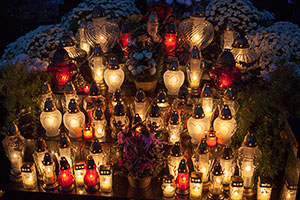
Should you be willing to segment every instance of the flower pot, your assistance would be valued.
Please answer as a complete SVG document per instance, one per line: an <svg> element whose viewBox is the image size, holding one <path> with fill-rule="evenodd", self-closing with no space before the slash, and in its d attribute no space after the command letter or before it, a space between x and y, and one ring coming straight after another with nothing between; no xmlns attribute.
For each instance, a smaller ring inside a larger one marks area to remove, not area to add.
<svg viewBox="0 0 300 200"><path fill-rule="evenodd" d="M141 89L140 88L144 90L146 92L153 92L156 88L157 84L157 80L152 81L148 82L143 82L134 80L134 82L136 86L137 89Z"/></svg>
<svg viewBox="0 0 300 200"><path fill-rule="evenodd" d="M146 188L150 185L151 181L151 177L138 178L134 178L130 176L127 176L128 180L129 183L131 187L136 188Z"/></svg>

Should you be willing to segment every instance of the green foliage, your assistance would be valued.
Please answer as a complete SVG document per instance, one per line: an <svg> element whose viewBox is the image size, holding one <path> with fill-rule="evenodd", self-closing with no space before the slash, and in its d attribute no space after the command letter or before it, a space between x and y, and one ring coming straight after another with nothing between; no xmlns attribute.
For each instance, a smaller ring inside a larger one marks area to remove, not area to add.
<svg viewBox="0 0 300 200"><path fill-rule="evenodd" d="M237 114L238 128L236 133L233 138L233 142L234 146L240 146L244 137L250 129L254 128L259 147L262 152L262 156L258 168L258 174L262 176L274 177L278 175L284 168L286 156L287 142L283 136L284 125L289 117L300 117L300 111L299 107L300 103L300 84L298 75L295 67L278 64L278 69L270 74L272 81L268 82L261 79L255 80L247 84L243 90L239 92L238 97L240 108Z"/></svg>
<svg viewBox="0 0 300 200"><path fill-rule="evenodd" d="M42 85L44 80L47 80L47 72L37 71L39 70L28 72L24 66L20 65L6 65L1 68L0 73L0 107L2 119L1 122L1 127L3 127L0 134L5 134L9 122L14 121L17 123L20 116L20 112L24 109L31 108L31 114L32 124L31 124L33 128L31 136L36 136L36 129L39 123L39 118L40 110L38 102L38 98L41 92Z"/></svg>

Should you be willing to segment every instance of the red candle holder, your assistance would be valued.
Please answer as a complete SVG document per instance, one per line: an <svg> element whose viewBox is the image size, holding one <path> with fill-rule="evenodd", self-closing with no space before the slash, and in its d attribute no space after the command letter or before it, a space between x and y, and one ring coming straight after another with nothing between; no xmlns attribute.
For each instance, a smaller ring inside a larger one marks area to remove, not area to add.
<svg viewBox="0 0 300 200"><path fill-rule="evenodd" d="M86 141L90 141L92 140L94 136L94 132L93 127L89 124L88 123L82 131L84 140Z"/></svg>
<svg viewBox="0 0 300 200"><path fill-rule="evenodd" d="M74 178L70 168L70 166L66 158L65 157L61 157L60 164L60 170L58 178L59 186L60 184L60 190L64 192L69 192L73 190L74 188Z"/></svg>
<svg viewBox="0 0 300 200"><path fill-rule="evenodd" d="M129 42L129 39L131 39L131 34L128 24L127 25L126 23L121 26L121 33L119 39L119 43L125 56L127 56L129 52L129 48L128 50L127 46Z"/></svg>
<svg viewBox="0 0 300 200"><path fill-rule="evenodd" d="M164 36L164 41L165 51L167 56L175 56L175 49L177 45L177 39L175 27L175 24L171 23L172 24L168 24L167 29L167 31Z"/></svg>
<svg viewBox="0 0 300 200"><path fill-rule="evenodd" d="M213 128L214 127L210 127L210 131L209 129L207 136L206 134L206 141L209 147L216 147L217 145L217 140L216 133Z"/></svg>
<svg viewBox="0 0 300 200"><path fill-rule="evenodd" d="M89 156L87 162L86 173L84 177L84 181L86 190L89 192L97 192L95 191L99 190L99 177L98 173L96 169L96 165L92 156Z"/></svg>
<svg viewBox="0 0 300 200"><path fill-rule="evenodd" d="M189 171L187 166L186 161L185 159L182 159L179 165L177 178L176 179L176 192L177 194L186 195L189 193Z"/></svg>

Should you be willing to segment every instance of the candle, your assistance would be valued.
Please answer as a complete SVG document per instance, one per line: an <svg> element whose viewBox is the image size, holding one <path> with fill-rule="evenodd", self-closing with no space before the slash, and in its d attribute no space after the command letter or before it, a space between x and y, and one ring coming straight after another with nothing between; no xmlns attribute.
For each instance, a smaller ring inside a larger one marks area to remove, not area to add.
<svg viewBox="0 0 300 200"><path fill-rule="evenodd" d="M286 181L283 187L282 193L281 195L281 199L286 200L296 200L298 186L296 185L291 185Z"/></svg>
<svg viewBox="0 0 300 200"><path fill-rule="evenodd" d="M83 130L83 137L85 141L91 141L93 138L94 134L93 127L91 125L87 124Z"/></svg>
<svg viewBox="0 0 300 200"><path fill-rule="evenodd" d="M35 188L37 184L37 179L35 167L34 163L30 162L27 162L23 164L21 168L22 174L22 178L24 190L25 189L31 190Z"/></svg>
<svg viewBox="0 0 300 200"><path fill-rule="evenodd" d="M242 177L238 176L233 176L231 177L230 194L230 199L233 200L242 200L243 194L243 181Z"/></svg>
<svg viewBox="0 0 300 200"><path fill-rule="evenodd" d="M178 174L176 180L176 193L181 194L188 194L189 192L189 173L187 164L185 159L182 159L180 162L178 170Z"/></svg>
<svg viewBox="0 0 300 200"><path fill-rule="evenodd" d="M96 169L96 165L93 159L93 157L89 156L86 165L86 173L84 177L84 181L86 188L87 191L90 192L94 192L98 190L99 188L99 177L98 173Z"/></svg>
<svg viewBox="0 0 300 200"><path fill-rule="evenodd" d="M201 199L202 193L202 185L203 187L202 180L202 173L200 172L193 172L191 173L190 186L190 199Z"/></svg>
<svg viewBox="0 0 300 200"><path fill-rule="evenodd" d="M75 172L74 170L75 178L75 182L77 187L81 187L84 186L84 182L85 168L85 163L83 162L78 161L80 162L76 162L75 167Z"/></svg>
<svg viewBox="0 0 300 200"><path fill-rule="evenodd" d="M254 168L253 165L253 160L249 159L247 160L245 159L242 163L242 177L244 181L244 186L247 187L252 187L253 181Z"/></svg>
<svg viewBox="0 0 300 200"><path fill-rule="evenodd" d="M58 178L58 181L60 186L60 190L64 192L69 192L73 190L74 186L74 178L70 168L70 166L66 158L65 157L61 157L60 164L60 170Z"/></svg>
<svg viewBox="0 0 300 200"><path fill-rule="evenodd" d="M175 190L174 177L171 175L165 175L163 178L162 189L164 198L165 197L173 197L175 194Z"/></svg>
<svg viewBox="0 0 300 200"><path fill-rule="evenodd" d="M19 151L13 151L11 154L10 158L11 166L12 171L16 174L20 174L21 172L21 167L23 163L23 159L21 155L21 152Z"/></svg>
<svg viewBox="0 0 300 200"><path fill-rule="evenodd" d="M258 183L257 190L257 200L270 200L271 196L272 188L271 181L269 179L258 177L258 181L257 185Z"/></svg>
<svg viewBox="0 0 300 200"><path fill-rule="evenodd" d="M47 151L45 154L42 162L43 166L43 184L43 188L47 190L51 190L55 189L58 185L57 181L57 177L55 173L55 164L52 159L49 153Z"/></svg>
<svg viewBox="0 0 300 200"><path fill-rule="evenodd" d="M112 178L112 173L111 166L109 165L100 165L100 191L106 193L112 192L112 187L113 183Z"/></svg>

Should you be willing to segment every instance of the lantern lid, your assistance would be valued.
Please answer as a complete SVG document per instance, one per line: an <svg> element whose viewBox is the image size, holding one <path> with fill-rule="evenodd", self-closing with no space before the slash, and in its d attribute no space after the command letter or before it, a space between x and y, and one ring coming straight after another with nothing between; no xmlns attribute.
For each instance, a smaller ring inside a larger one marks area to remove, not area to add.
<svg viewBox="0 0 300 200"><path fill-rule="evenodd" d="M56 107L54 103L52 98L46 98L46 101L45 102L43 111L46 112L51 112L56 110Z"/></svg>
<svg viewBox="0 0 300 200"><path fill-rule="evenodd" d="M138 124L142 123L142 120L139 114L137 113L136 113L133 119L133 124Z"/></svg>
<svg viewBox="0 0 300 200"><path fill-rule="evenodd" d="M194 170L191 174L191 178L190 176L191 180L191 183L202 183L202 175L204 175L200 172L196 172Z"/></svg>
<svg viewBox="0 0 300 200"><path fill-rule="evenodd" d="M160 115L160 111L158 106L157 103L154 102L151 106L150 112L149 115L151 117L159 117Z"/></svg>
<svg viewBox="0 0 300 200"><path fill-rule="evenodd" d="M236 66L236 62L233 55L230 50L231 49L224 49L224 50L218 57L217 62L216 60L216 65L222 67L234 67Z"/></svg>
<svg viewBox="0 0 300 200"><path fill-rule="evenodd" d="M120 68L118 64L117 57L113 55L111 55L108 60L108 68L112 70L116 70Z"/></svg>
<svg viewBox="0 0 300 200"><path fill-rule="evenodd" d="M87 160L86 167L88 169L96 169L96 165L94 160L92 156L89 156Z"/></svg>
<svg viewBox="0 0 300 200"><path fill-rule="evenodd" d="M19 134L20 133L18 128L16 124L14 123L16 122L12 122L8 125L7 134L9 136L14 136Z"/></svg>
<svg viewBox="0 0 300 200"><path fill-rule="evenodd" d="M130 33L130 29L128 23L123 23L121 26L121 34L126 34Z"/></svg>
<svg viewBox="0 0 300 200"><path fill-rule="evenodd" d="M178 169L178 173L187 173L188 171L188 169L187 164L185 159L182 159L180 162Z"/></svg>
<svg viewBox="0 0 300 200"><path fill-rule="evenodd" d="M48 81L44 81L43 86L42 84L42 89L41 93L44 94L52 94L52 90L50 84L49 85Z"/></svg>
<svg viewBox="0 0 300 200"><path fill-rule="evenodd" d="M100 175L110 175L111 173L111 169L112 169L111 165L100 165L100 171L99 169Z"/></svg>
<svg viewBox="0 0 300 200"><path fill-rule="evenodd" d="M211 137L215 137L216 136L216 132L213 127L214 126L210 126L209 130L208 131L208 136Z"/></svg>
<svg viewBox="0 0 300 200"><path fill-rule="evenodd" d="M34 170L35 165L34 164L33 162L24 162L21 167L21 172L28 173L35 171Z"/></svg>
<svg viewBox="0 0 300 200"><path fill-rule="evenodd" d="M84 161L76 161L75 164L75 170L78 170L85 169L85 165Z"/></svg>
<svg viewBox="0 0 300 200"><path fill-rule="evenodd" d="M260 187L271 188L272 188L272 180L270 178L266 177L258 177L258 183Z"/></svg>
<svg viewBox="0 0 300 200"><path fill-rule="evenodd" d="M200 143L198 147L198 150L199 154L207 154L209 151L209 147L207 143L205 138L202 138Z"/></svg>
<svg viewBox="0 0 300 200"><path fill-rule="evenodd" d="M113 97L112 98L114 102L121 101L122 101L122 94L120 89L118 89L113 93Z"/></svg>
<svg viewBox="0 0 300 200"><path fill-rule="evenodd" d="M65 170L70 169L70 165L65 157L61 157L60 162L60 170Z"/></svg>
<svg viewBox="0 0 300 200"><path fill-rule="evenodd" d="M179 64L177 59L173 59L170 64L169 66L169 70L173 71L177 71L179 67Z"/></svg>
<svg viewBox="0 0 300 200"><path fill-rule="evenodd" d="M99 43L96 43L95 46L94 50L93 53L94 51L94 56L102 56L103 54L103 52Z"/></svg>
<svg viewBox="0 0 300 200"><path fill-rule="evenodd" d="M169 174L168 175L164 175L163 178L163 183L173 183L174 176Z"/></svg>
<svg viewBox="0 0 300 200"><path fill-rule="evenodd" d="M68 63L72 60L71 59L68 53L65 49L60 46L59 46L57 50L54 53L52 59L52 63L56 64L59 63Z"/></svg>
<svg viewBox="0 0 300 200"><path fill-rule="evenodd" d="M234 154L232 148L228 146L226 146L222 148L221 152L220 157L226 160L229 160L233 158L234 156Z"/></svg>
<svg viewBox="0 0 300 200"><path fill-rule="evenodd" d="M168 98L166 93L165 90L166 89L160 89L157 95L157 103L164 103L168 102Z"/></svg>
<svg viewBox="0 0 300 200"><path fill-rule="evenodd" d="M192 50L192 56L191 54L192 59L200 59L200 52L198 48L196 47L198 46L194 46Z"/></svg>
<svg viewBox="0 0 300 200"><path fill-rule="evenodd" d="M73 85L72 81L67 81L65 84L65 94L76 94L76 90L74 84Z"/></svg>
<svg viewBox="0 0 300 200"><path fill-rule="evenodd" d="M75 100L76 99L71 99L68 105L68 112L71 113L76 113L80 112L80 109Z"/></svg>
<svg viewBox="0 0 300 200"><path fill-rule="evenodd" d="M200 98L200 93L199 88L191 88L190 94L191 96L191 98Z"/></svg>
<svg viewBox="0 0 300 200"><path fill-rule="evenodd" d="M135 100L137 102L144 102L146 99L146 95L144 91L142 90L144 89L139 88L141 89L138 89L137 93L136 91Z"/></svg>
<svg viewBox="0 0 300 200"><path fill-rule="evenodd" d="M53 161L49 153L47 152L46 152L43 159L42 163L44 166L48 166L52 165Z"/></svg>
<svg viewBox="0 0 300 200"><path fill-rule="evenodd" d="M221 166L219 162L215 162L215 163L212 170L212 174L215 176L219 176L223 174L223 171Z"/></svg>
<svg viewBox="0 0 300 200"><path fill-rule="evenodd" d="M172 148L171 151L171 156L175 157L179 157L183 155L182 148L179 142L175 142L175 143Z"/></svg>
<svg viewBox="0 0 300 200"><path fill-rule="evenodd" d="M100 6L98 5L96 5L93 10L92 14L92 18L101 18L106 16L105 10Z"/></svg>
<svg viewBox="0 0 300 200"><path fill-rule="evenodd" d="M168 22L167 26L166 30L167 28L166 33L169 34L176 34L176 27L174 23L169 23Z"/></svg>
<svg viewBox="0 0 300 200"><path fill-rule="evenodd" d="M229 87L225 90L224 95L224 97L223 98L227 100L234 100L235 98L233 90L231 87Z"/></svg>
<svg viewBox="0 0 300 200"><path fill-rule="evenodd" d="M179 90L178 97L180 99L187 99L189 94L188 92L188 88L185 86L181 86Z"/></svg>
<svg viewBox="0 0 300 200"><path fill-rule="evenodd" d="M229 19L226 25L226 31L234 31L234 27L232 21L230 20Z"/></svg>
<svg viewBox="0 0 300 200"><path fill-rule="evenodd" d="M70 35L69 33L66 32L62 34L64 35L60 38L59 45L61 45L63 47L67 47L74 46L75 44L74 40L73 39Z"/></svg>
<svg viewBox="0 0 300 200"><path fill-rule="evenodd" d="M238 37L236 37L232 45L233 48L249 48L249 44L247 38L244 36L240 34Z"/></svg>
<svg viewBox="0 0 300 200"><path fill-rule="evenodd" d="M124 116L125 114L125 109L124 105L121 101L117 101L117 103L114 108L114 115L117 116Z"/></svg>
<svg viewBox="0 0 300 200"><path fill-rule="evenodd" d="M212 97L213 95L212 89L209 83L205 83L201 93L201 97Z"/></svg>
<svg viewBox="0 0 300 200"><path fill-rule="evenodd" d="M201 105L199 104L197 104L194 108L194 113L193 117L197 119L203 119L205 116L205 114Z"/></svg>
<svg viewBox="0 0 300 200"><path fill-rule="evenodd" d="M40 136L37 140L37 145L36 152L43 152L47 150L48 149L46 141L41 137Z"/></svg>
<svg viewBox="0 0 300 200"><path fill-rule="evenodd" d="M256 147L257 145L257 141L255 136L253 132L248 132L244 139L243 144L244 146L249 147Z"/></svg>
<svg viewBox="0 0 300 200"><path fill-rule="evenodd" d="M232 176L231 179L231 186L234 187L243 187L243 180L241 176Z"/></svg>
<svg viewBox="0 0 300 200"><path fill-rule="evenodd" d="M93 112L93 116L94 120L103 120L105 118L104 113L101 107L97 107Z"/></svg>
<svg viewBox="0 0 300 200"><path fill-rule="evenodd" d="M198 3L197 5L193 6L192 11L192 12L191 16L194 17L205 17L205 11L204 7L200 4Z"/></svg>
<svg viewBox="0 0 300 200"><path fill-rule="evenodd" d="M91 152L94 154L102 153L103 152L101 144L98 140L99 139L95 139L92 143L92 148Z"/></svg>
<svg viewBox="0 0 300 200"><path fill-rule="evenodd" d="M295 185L291 184L287 181L285 181L285 185L288 190L297 190L298 189L298 185Z"/></svg>
<svg viewBox="0 0 300 200"><path fill-rule="evenodd" d="M61 133L60 144L60 148L67 148L71 146L71 142L69 136L65 133Z"/></svg>
<svg viewBox="0 0 300 200"><path fill-rule="evenodd" d="M100 95L100 91L96 83L94 82L93 82L90 88L89 92L89 96L99 96Z"/></svg>
<svg viewBox="0 0 300 200"><path fill-rule="evenodd" d="M223 105L223 109L222 107L220 115L219 117L223 120L228 120L232 119L231 111L230 110L228 105Z"/></svg>
<svg viewBox="0 0 300 200"><path fill-rule="evenodd" d="M156 13L155 12L151 12L153 13L150 13L148 20L148 23L151 23L158 24L158 17Z"/></svg>
<svg viewBox="0 0 300 200"><path fill-rule="evenodd" d="M172 114L171 112L171 118L170 116L169 123L172 125L179 125L181 122L181 118L177 110L173 110Z"/></svg>

